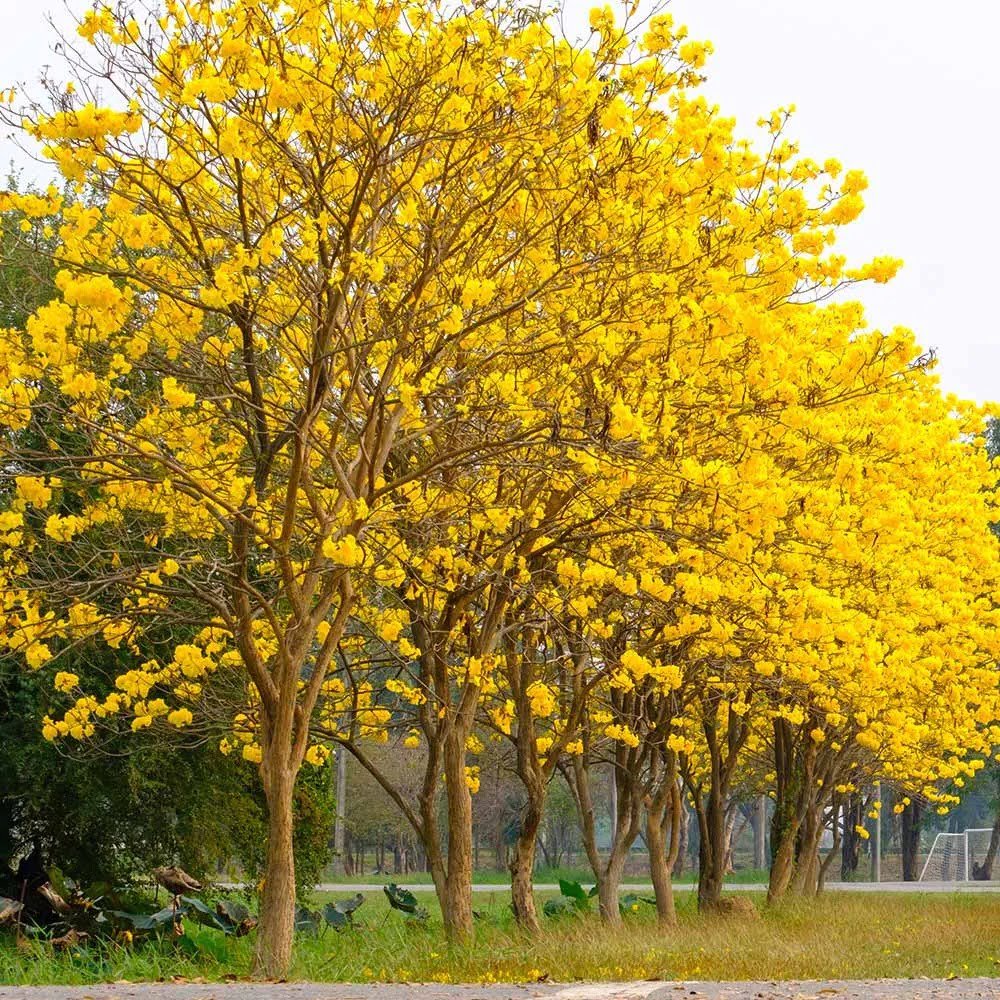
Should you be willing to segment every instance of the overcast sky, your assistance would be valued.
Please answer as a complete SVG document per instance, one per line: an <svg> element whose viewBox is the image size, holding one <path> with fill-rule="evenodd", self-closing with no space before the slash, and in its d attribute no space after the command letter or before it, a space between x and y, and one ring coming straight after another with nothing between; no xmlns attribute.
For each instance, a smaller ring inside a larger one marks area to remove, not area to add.
<svg viewBox="0 0 1000 1000"><path fill-rule="evenodd" d="M695 37L711 39L716 51L707 68L706 94L749 132L758 118L779 106L794 103L798 110L790 128L805 154L821 161L830 155L866 171L871 181L865 214L843 234L842 247L853 261L884 253L904 258L906 266L894 283L860 292L875 327L910 326L924 346L938 349L943 388L980 401L1000 399L1000 322L994 302L1000 253L992 240L1000 231L1000 199L994 191L1000 166L1000 61L995 50L1000 33L1000 6L985 0L954 0L946 5L917 0L674 0L668 7ZM0 86L37 78L39 66L52 61L46 12L67 25L66 5L60 0L0 0ZM585 33L590 0L565 0L569 34ZM0 145L4 163L21 155L5 140ZM70 10L85 10L87 0L66 0Z"/></svg>

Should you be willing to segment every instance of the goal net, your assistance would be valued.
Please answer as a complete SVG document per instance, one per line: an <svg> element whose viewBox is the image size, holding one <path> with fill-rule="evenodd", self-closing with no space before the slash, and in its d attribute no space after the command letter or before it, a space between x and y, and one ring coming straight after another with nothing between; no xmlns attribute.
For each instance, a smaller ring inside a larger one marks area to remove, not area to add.
<svg viewBox="0 0 1000 1000"><path fill-rule="evenodd" d="M957 833L937 833L920 873L920 881L935 882L958 882L984 878L991 832L991 828L976 828ZM993 865L1000 877L1000 859Z"/></svg>

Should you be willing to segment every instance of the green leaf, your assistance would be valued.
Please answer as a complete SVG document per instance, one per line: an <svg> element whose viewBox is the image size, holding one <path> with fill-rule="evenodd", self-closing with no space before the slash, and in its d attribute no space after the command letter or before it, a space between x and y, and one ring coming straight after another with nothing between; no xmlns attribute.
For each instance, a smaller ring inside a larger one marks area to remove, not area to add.
<svg viewBox="0 0 1000 1000"><path fill-rule="evenodd" d="M578 910L582 912L590 912L590 900L597 895L597 885L586 891L580 883L573 880L559 879L559 885L562 895Z"/></svg>
<svg viewBox="0 0 1000 1000"><path fill-rule="evenodd" d="M572 903L567 897L562 896L557 898L547 900L543 906L543 912L546 917L557 917L566 915L571 909Z"/></svg>
<svg viewBox="0 0 1000 1000"><path fill-rule="evenodd" d="M417 900L413 893L394 884L390 884L383 889L391 907L410 914L416 914L419 908Z"/></svg>
<svg viewBox="0 0 1000 1000"><path fill-rule="evenodd" d="M295 917L295 930L304 933L312 935L317 935L321 926L322 918L321 914L317 911L310 910L304 907L297 907Z"/></svg>
<svg viewBox="0 0 1000 1000"><path fill-rule="evenodd" d="M82 891L82 895L96 904L107 897L113 897L115 893L113 886L107 882L95 882L86 886Z"/></svg>
<svg viewBox="0 0 1000 1000"><path fill-rule="evenodd" d="M190 936L185 934L173 939L175 949L182 951L192 958L198 957L201 953L198 944Z"/></svg>
<svg viewBox="0 0 1000 1000"><path fill-rule="evenodd" d="M201 900L186 896L180 896L180 911L186 915L190 914L199 924L227 933L231 930L229 922Z"/></svg>
<svg viewBox="0 0 1000 1000"><path fill-rule="evenodd" d="M345 914L338 910L334 904L327 903L324 907L322 913L327 924L338 931L346 929L351 923L349 915Z"/></svg>
<svg viewBox="0 0 1000 1000"><path fill-rule="evenodd" d="M326 904L323 910L323 917L328 925L339 931L345 929L352 924L353 913L364 903L364 896L360 893L353 897Z"/></svg>
<svg viewBox="0 0 1000 1000"><path fill-rule="evenodd" d="M334 906L341 913L345 915L350 915L362 906L365 901L364 894L358 893L353 897L335 901Z"/></svg>
<svg viewBox="0 0 1000 1000"><path fill-rule="evenodd" d="M174 920L174 912L172 907L166 907L152 914L133 913L119 910L106 910L101 912L97 918L97 924L109 923L114 930L129 930L135 933L147 933L156 931L173 924ZM178 911L179 917L182 911Z"/></svg>
<svg viewBox="0 0 1000 1000"><path fill-rule="evenodd" d="M219 916L235 925L237 925L250 918L250 909L244 904L237 901L225 899L221 899L216 902L216 912Z"/></svg>
<svg viewBox="0 0 1000 1000"><path fill-rule="evenodd" d="M49 877L49 881L52 887L63 899L68 901L78 887L76 883L70 878L64 875L61 870L55 867L52 867L46 870Z"/></svg>
<svg viewBox="0 0 1000 1000"><path fill-rule="evenodd" d="M579 882L562 879L559 879L559 886L561 894L570 899L584 901L588 899L588 895Z"/></svg>

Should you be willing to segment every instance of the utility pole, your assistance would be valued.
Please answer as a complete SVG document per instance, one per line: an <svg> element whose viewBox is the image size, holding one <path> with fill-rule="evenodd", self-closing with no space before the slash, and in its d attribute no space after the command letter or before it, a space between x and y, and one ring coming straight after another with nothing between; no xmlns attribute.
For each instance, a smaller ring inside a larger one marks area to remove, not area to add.
<svg viewBox="0 0 1000 1000"><path fill-rule="evenodd" d="M754 844L755 850L754 867L759 870L763 870L768 867L766 859L766 822L767 796L762 794L757 799L755 806L755 825L756 835Z"/></svg>
<svg viewBox="0 0 1000 1000"><path fill-rule="evenodd" d="M346 818L347 772L347 753L343 746L338 746L336 753L336 815L334 837L334 848L337 859L346 872L346 864L347 860L344 855L345 846Z"/></svg>

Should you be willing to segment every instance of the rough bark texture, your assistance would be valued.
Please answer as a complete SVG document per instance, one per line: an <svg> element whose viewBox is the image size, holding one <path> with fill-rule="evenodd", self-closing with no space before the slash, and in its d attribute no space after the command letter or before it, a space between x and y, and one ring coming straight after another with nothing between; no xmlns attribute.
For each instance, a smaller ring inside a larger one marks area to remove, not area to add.
<svg viewBox="0 0 1000 1000"><path fill-rule="evenodd" d="M786 829L779 842L773 856L769 878L767 898L769 903L776 902L782 898L789 887L793 873L795 840L796 832L790 829Z"/></svg>
<svg viewBox="0 0 1000 1000"><path fill-rule="evenodd" d="M669 786L653 797L647 807L646 838L649 854L650 869L660 927L670 928L676 926L676 914L672 883L672 871L679 851L682 807L681 796L676 777L676 764L672 771L668 771ZM665 834L669 828L669 843Z"/></svg>
<svg viewBox="0 0 1000 1000"><path fill-rule="evenodd" d="M701 723L707 751L708 773L705 777L695 775L688 760L681 756L680 769L694 805L699 828L698 910L719 911L722 900L722 890L727 858L727 804L729 800L734 770L749 732L746 713L728 712L724 723L720 722L721 697L717 691L712 691L703 698Z"/></svg>
<svg viewBox="0 0 1000 1000"><path fill-rule="evenodd" d="M766 847L766 796L760 795L755 801L753 808L752 819L753 841L754 867L758 869L763 869L767 866Z"/></svg>
<svg viewBox="0 0 1000 1000"><path fill-rule="evenodd" d="M619 847L611 851L606 864L597 876L599 909L600 915L603 921L610 926L618 926L623 922L619 905L619 889L624 868L624 862L627 851Z"/></svg>
<svg viewBox="0 0 1000 1000"><path fill-rule="evenodd" d="M268 812L268 838L265 875L253 967L255 976L273 979L284 978L291 967L296 899L293 841L293 802L295 773L289 761L290 754L276 749L269 752L261 769Z"/></svg>
<svg viewBox="0 0 1000 1000"><path fill-rule="evenodd" d="M819 853L819 844L822 833L821 808L814 800L815 796L810 794L797 843L797 853L795 873L792 880L791 889L801 895L814 896L818 892L820 864Z"/></svg>
<svg viewBox="0 0 1000 1000"><path fill-rule="evenodd" d="M444 751L448 821L447 877L443 895L439 892L442 903L443 916L446 932L450 938L456 940L469 939L473 933L472 894L472 809L471 793L466 782L465 767L466 762L464 729L456 727L446 736Z"/></svg>
<svg viewBox="0 0 1000 1000"><path fill-rule="evenodd" d="M818 891L820 868L818 851L822 828L823 805L819 793L816 778L817 743L810 739L796 741L795 732L787 719L775 718L773 728L775 772L775 807L771 825L771 839L773 858L768 887L768 902L777 902L790 890L808 894Z"/></svg>
<svg viewBox="0 0 1000 1000"><path fill-rule="evenodd" d="M911 801L903 810L900 817L901 823L901 844L903 880L908 882L915 881L919 878L919 852L921 828L921 804L916 801Z"/></svg>
<svg viewBox="0 0 1000 1000"><path fill-rule="evenodd" d="M695 806L699 827L699 877L697 894L699 911L718 910L721 903L723 882L725 873L726 837L725 809L722 800L722 790L719 782L713 781L703 800L699 798Z"/></svg>
<svg viewBox="0 0 1000 1000"><path fill-rule="evenodd" d="M515 844L510 868L511 875L512 906L517 923L534 934L541 930L533 895L533 873L538 833L541 824L544 795L540 799L529 792L528 800L522 812L519 834Z"/></svg>

